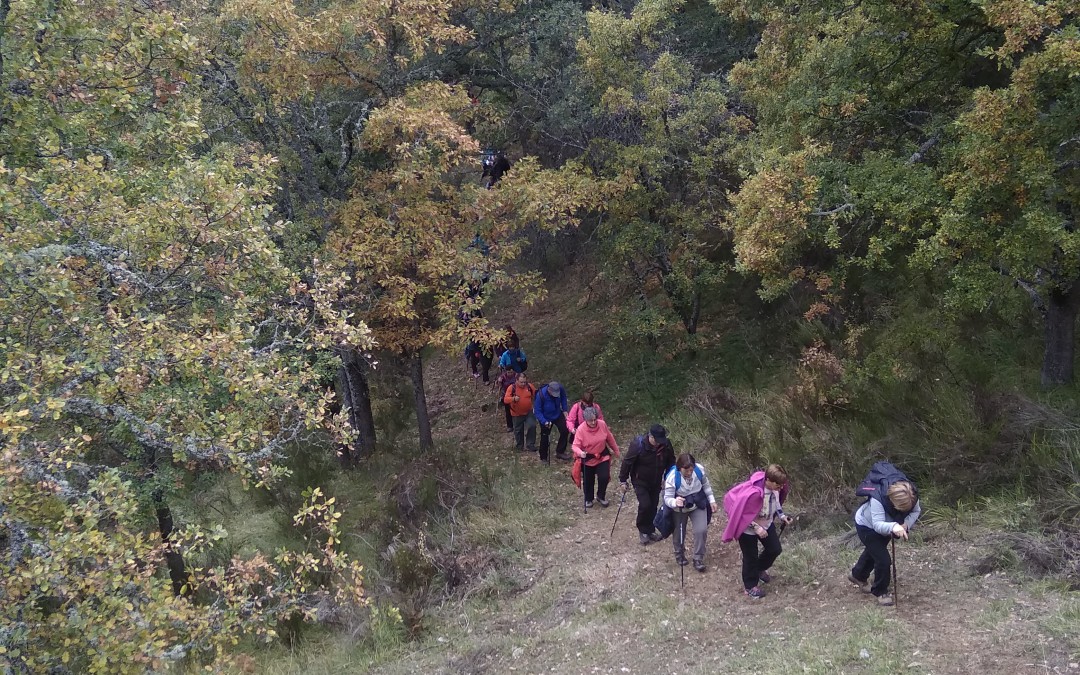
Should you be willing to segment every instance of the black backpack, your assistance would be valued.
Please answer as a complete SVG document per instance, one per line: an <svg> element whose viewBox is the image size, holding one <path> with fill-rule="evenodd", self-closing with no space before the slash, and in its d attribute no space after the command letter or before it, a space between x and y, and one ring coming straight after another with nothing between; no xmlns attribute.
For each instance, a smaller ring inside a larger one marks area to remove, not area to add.
<svg viewBox="0 0 1080 675"><path fill-rule="evenodd" d="M519 348L512 348L508 350L511 363L511 368L517 372L526 372L528 367L527 359L523 354Z"/></svg>
<svg viewBox="0 0 1080 675"><path fill-rule="evenodd" d="M892 519L897 522L902 522L904 518L910 511L902 512L895 508L888 498L887 494L889 487L895 483L903 481L911 483L915 498L913 503L918 501L918 492L914 483L900 470L889 461L879 461L874 464L864 480L860 483L855 492L856 496L878 500Z"/></svg>

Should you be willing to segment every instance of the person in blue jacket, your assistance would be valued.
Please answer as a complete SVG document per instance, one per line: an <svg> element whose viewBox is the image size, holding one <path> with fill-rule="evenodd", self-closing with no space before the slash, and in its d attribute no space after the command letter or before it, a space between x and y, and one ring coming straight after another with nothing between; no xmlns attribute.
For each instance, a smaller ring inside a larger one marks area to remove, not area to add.
<svg viewBox="0 0 1080 675"><path fill-rule="evenodd" d="M499 359L499 367L505 369L510 369L519 374L527 370L527 357L523 349L515 345L506 350Z"/></svg>
<svg viewBox="0 0 1080 675"><path fill-rule="evenodd" d="M539 452L541 462L549 463L549 455L550 439L552 428L559 430L559 437L556 447L556 458L570 462L571 458L566 452L569 433L566 420L566 414L569 408L566 394L560 383L555 380L540 389L534 399L534 414L541 427L541 434Z"/></svg>

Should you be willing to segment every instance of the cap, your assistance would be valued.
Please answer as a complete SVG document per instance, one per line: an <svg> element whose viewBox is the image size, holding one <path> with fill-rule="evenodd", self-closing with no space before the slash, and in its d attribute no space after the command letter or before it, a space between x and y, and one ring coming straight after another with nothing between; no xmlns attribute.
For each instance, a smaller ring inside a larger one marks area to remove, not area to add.
<svg viewBox="0 0 1080 675"><path fill-rule="evenodd" d="M547 385L548 393L552 396L557 397L561 395L562 391L561 384L556 381L552 381Z"/></svg>
<svg viewBox="0 0 1080 675"><path fill-rule="evenodd" d="M667 431L665 427L660 424L655 424L650 427L649 433L657 444L663 444L667 443Z"/></svg>

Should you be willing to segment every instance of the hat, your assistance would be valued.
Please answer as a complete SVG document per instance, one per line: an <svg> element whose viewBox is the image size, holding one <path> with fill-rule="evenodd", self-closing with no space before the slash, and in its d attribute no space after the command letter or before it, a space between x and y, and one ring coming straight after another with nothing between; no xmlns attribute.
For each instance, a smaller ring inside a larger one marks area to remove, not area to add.
<svg viewBox="0 0 1080 675"><path fill-rule="evenodd" d="M548 392L551 396L556 397L560 396L562 392L561 384L556 381L551 381L547 386Z"/></svg>
<svg viewBox="0 0 1080 675"><path fill-rule="evenodd" d="M653 438L653 439L658 445L662 445L668 443L667 435L667 431L665 427L659 424L655 424L650 427L649 433Z"/></svg>

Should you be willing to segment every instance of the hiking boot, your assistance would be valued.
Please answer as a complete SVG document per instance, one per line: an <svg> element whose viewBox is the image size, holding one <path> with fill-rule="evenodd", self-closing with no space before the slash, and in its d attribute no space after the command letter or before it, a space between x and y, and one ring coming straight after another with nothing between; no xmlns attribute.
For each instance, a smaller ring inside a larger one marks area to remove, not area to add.
<svg viewBox="0 0 1080 675"><path fill-rule="evenodd" d="M653 542L657 542L662 541L663 538L659 532L655 531L648 534L649 539Z"/></svg>
<svg viewBox="0 0 1080 675"><path fill-rule="evenodd" d="M639 543L642 545L647 545L653 541L650 535L643 533L639 533Z"/></svg>
<svg viewBox="0 0 1080 675"><path fill-rule="evenodd" d="M599 502L601 506L605 508L609 506L610 502L606 499L600 498L602 499L598 499L598 503Z"/></svg>
<svg viewBox="0 0 1080 675"><path fill-rule="evenodd" d="M587 509L592 507L593 505L593 501L585 501L584 504L585 508Z"/></svg>
<svg viewBox="0 0 1080 675"><path fill-rule="evenodd" d="M759 572L759 581L762 583L771 583L772 579L771 575L766 571Z"/></svg>
<svg viewBox="0 0 1080 675"><path fill-rule="evenodd" d="M861 581L855 577L853 573L849 573L847 577L848 581L858 586L860 591L864 593L870 593L871 588L868 580L864 581Z"/></svg>
<svg viewBox="0 0 1080 675"><path fill-rule="evenodd" d="M573 457L566 453L556 453L555 456L558 459L564 461L572 461Z"/></svg>
<svg viewBox="0 0 1080 675"><path fill-rule="evenodd" d="M513 433L513 428L511 427L507 427L506 432L509 433Z"/></svg>
<svg viewBox="0 0 1080 675"><path fill-rule="evenodd" d="M686 566L689 562L683 554L676 554L675 557L676 563L680 566Z"/></svg>
<svg viewBox="0 0 1080 675"><path fill-rule="evenodd" d="M751 588L744 591L747 596L753 599L759 599L765 597L766 594L764 590L757 586Z"/></svg>
<svg viewBox="0 0 1080 675"><path fill-rule="evenodd" d="M536 447L529 447L526 449L530 452L538 452L538 448Z"/></svg>
<svg viewBox="0 0 1080 675"><path fill-rule="evenodd" d="M889 607L894 605L894 597L890 594L886 594L877 597L878 606Z"/></svg>
<svg viewBox="0 0 1080 675"><path fill-rule="evenodd" d="M693 562L693 566L696 571L700 573L704 573L706 571L706 567L701 559L694 558Z"/></svg>

